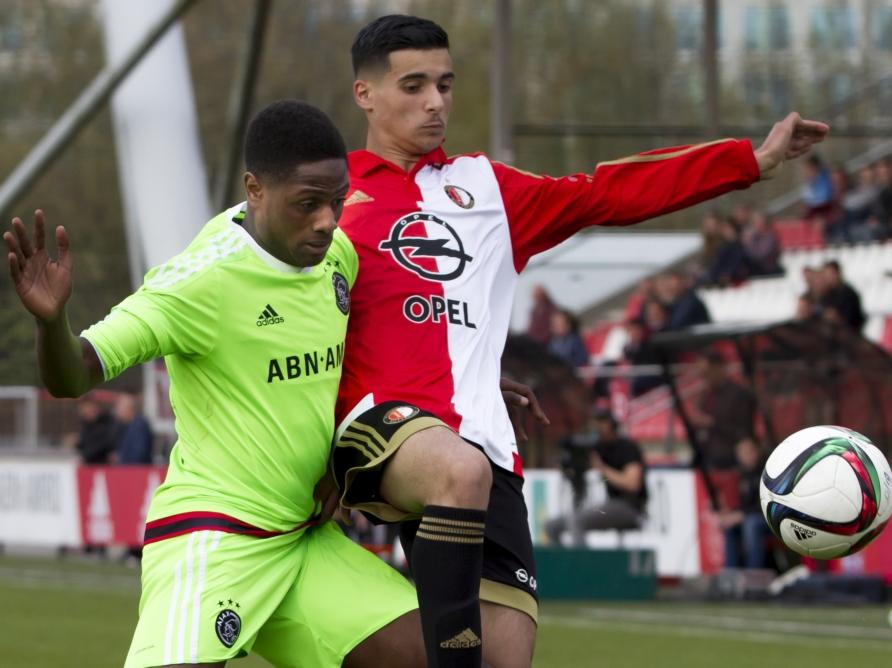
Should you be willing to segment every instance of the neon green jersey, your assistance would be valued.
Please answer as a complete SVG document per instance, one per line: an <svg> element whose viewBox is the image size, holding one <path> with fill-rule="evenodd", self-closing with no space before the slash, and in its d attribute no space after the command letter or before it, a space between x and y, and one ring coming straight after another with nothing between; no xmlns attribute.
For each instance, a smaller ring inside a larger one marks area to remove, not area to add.
<svg viewBox="0 0 892 668"><path fill-rule="evenodd" d="M239 205L213 218L184 252L148 273L141 288L114 308L105 319L82 332L99 354L107 381L135 364L164 355L170 377L170 398L176 417L177 443L173 448L166 480L157 491L148 514L149 521L184 513L207 511L226 514L269 531L287 531L307 520L314 512L313 488L326 469L333 432L334 407L341 370L349 305L349 291L357 274L358 260L350 241L338 230L324 261L305 270L285 264L261 249L240 225L244 209Z"/></svg>

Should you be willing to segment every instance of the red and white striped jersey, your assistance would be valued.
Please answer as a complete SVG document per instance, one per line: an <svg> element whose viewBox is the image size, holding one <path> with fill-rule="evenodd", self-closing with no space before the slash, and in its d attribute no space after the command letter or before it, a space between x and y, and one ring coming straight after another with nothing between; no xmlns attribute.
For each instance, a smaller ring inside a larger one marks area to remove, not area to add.
<svg viewBox="0 0 892 668"><path fill-rule="evenodd" d="M696 146L664 149L598 165L594 173L554 178L522 172L478 154L449 157L439 148L424 156L409 172L368 151L355 151L348 156L351 187L340 224L359 256L359 274L351 292L352 302L337 413L339 425L375 404L391 400L412 403L438 416L468 440L480 445L495 464L521 474L514 432L499 389L500 365L518 275L532 256L554 246L588 225L626 225L695 204L733 189L746 188L760 176L750 142L724 140Z"/></svg>

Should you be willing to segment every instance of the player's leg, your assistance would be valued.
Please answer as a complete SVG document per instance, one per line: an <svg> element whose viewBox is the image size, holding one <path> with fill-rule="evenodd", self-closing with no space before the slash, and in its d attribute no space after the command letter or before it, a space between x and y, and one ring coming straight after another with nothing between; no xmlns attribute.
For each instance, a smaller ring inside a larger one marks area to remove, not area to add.
<svg viewBox="0 0 892 668"><path fill-rule="evenodd" d="M411 406L390 402L372 408L355 419L340 434L334 456L335 472L344 493L345 504L374 513L385 520L399 520L409 516L422 517L412 547L406 551L417 589L428 660L441 666L479 666L482 659L481 625L478 599L483 553L484 526L492 475L489 462L483 453L463 440L437 419ZM345 458L354 460L345 474L339 473Z"/></svg>
<svg viewBox="0 0 892 668"><path fill-rule="evenodd" d="M537 628L538 611L537 588L532 540L529 529L526 507L522 491L523 479L511 472L493 465L493 481L488 509L484 548L484 562L480 593L485 663L502 668L527 668L531 665Z"/></svg>
<svg viewBox="0 0 892 668"><path fill-rule="evenodd" d="M382 628L364 640L349 653L343 663L344 668L377 668L383 665L394 668L419 668L427 665L425 649L422 634L420 613L415 610L405 614Z"/></svg>
<svg viewBox="0 0 892 668"><path fill-rule="evenodd" d="M481 600L481 613L483 628L483 658L486 664L503 668L530 668L534 651L537 628L536 624L529 615L514 608Z"/></svg>
<svg viewBox="0 0 892 668"><path fill-rule="evenodd" d="M383 469L381 495L396 506L422 515L412 551L407 554L416 585L428 658L432 664L435 656L439 666L479 666L482 659L482 628L479 605L479 588L482 569L484 525L491 481L490 467L485 455L445 427L435 427L417 433L407 439Z"/></svg>
<svg viewBox="0 0 892 668"><path fill-rule="evenodd" d="M426 664L415 590L405 578L375 555L348 539L334 523L329 522L308 532L305 537L306 553L299 573L282 601L258 635L252 648L276 667L283 668L332 668L343 665L352 668L423 668Z"/></svg>

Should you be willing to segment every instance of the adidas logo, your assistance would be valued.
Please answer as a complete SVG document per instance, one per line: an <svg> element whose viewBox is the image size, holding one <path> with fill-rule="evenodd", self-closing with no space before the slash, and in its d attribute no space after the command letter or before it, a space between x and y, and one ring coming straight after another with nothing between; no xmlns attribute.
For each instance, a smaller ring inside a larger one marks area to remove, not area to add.
<svg viewBox="0 0 892 668"><path fill-rule="evenodd" d="M284 318L280 316L271 305L267 304L263 311L258 317L256 324L259 327L277 324L284 322Z"/></svg>
<svg viewBox="0 0 892 668"><path fill-rule="evenodd" d="M439 647L446 649L466 649L476 647L482 644L481 640L470 628L466 628L451 639L441 642Z"/></svg>
<svg viewBox="0 0 892 668"><path fill-rule="evenodd" d="M360 190L355 190L345 202L344 205L346 207L365 202L371 202L375 199Z"/></svg>
<svg viewBox="0 0 892 668"><path fill-rule="evenodd" d="M807 528L798 524L791 523L793 531L797 539L801 541L814 537L816 535L816 531Z"/></svg>

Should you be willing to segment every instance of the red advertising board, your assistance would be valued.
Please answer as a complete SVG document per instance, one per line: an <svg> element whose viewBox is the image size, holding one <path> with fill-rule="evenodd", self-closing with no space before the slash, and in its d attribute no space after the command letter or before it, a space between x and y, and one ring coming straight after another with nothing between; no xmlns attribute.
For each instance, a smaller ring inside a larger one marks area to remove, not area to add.
<svg viewBox="0 0 892 668"><path fill-rule="evenodd" d="M153 493L163 480L167 468L151 466L80 466L77 472L78 497L83 541L85 545L104 545L113 544L137 546L142 544L146 515Z"/></svg>

